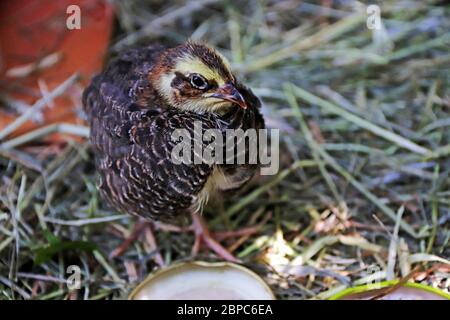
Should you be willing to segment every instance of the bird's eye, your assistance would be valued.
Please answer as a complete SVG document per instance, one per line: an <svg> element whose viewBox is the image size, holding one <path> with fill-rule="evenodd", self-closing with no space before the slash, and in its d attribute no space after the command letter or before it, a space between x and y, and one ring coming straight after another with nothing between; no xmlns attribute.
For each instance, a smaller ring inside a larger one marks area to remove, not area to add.
<svg viewBox="0 0 450 320"><path fill-rule="evenodd" d="M203 90L207 88L208 87L208 83L206 79L202 76L198 74L192 74L190 77L190 82L193 87L198 89Z"/></svg>

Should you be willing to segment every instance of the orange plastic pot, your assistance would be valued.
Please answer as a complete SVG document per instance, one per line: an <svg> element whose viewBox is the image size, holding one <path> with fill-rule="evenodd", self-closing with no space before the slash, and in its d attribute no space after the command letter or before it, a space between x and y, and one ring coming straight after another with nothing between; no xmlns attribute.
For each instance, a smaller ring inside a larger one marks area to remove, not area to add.
<svg viewBox="0 0 450 320"><path fill-rule="evenodd" d="M80 76L80 80L59 97L54 100L50 107L44 107L41 121L29 121L13 132L10 137L16 136L43 126L58 122L73 123L82 123L77 114L81 103L81 94L83 87L93 75L98 72L101 68L111 35L113 20L113 7L105 0L17 0L0 2L0 90L12 99L31 105L41 98L43 90L49 92L77 71ZM0 130L6 126L18 116L16 111L0 107ZM67 8L71 5L77 5L80 10L80 29L69 29L66 22L75 13ZM52 135L49 141L60 141L62 136Z"/></svg>

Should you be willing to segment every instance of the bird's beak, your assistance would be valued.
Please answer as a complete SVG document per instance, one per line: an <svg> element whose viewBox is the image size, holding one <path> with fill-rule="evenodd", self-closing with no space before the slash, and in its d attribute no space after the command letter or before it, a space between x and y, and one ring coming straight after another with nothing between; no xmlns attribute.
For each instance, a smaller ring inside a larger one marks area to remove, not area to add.
<svg viewBox="0 0 450 320"><path fill-rule="evenodd" d="M247 107L245 100L241 94L235 87L234 85L228 83L218 88L211 96L212 97L229 101L234 103L238 105L243 109L246 109Z"/></svg>

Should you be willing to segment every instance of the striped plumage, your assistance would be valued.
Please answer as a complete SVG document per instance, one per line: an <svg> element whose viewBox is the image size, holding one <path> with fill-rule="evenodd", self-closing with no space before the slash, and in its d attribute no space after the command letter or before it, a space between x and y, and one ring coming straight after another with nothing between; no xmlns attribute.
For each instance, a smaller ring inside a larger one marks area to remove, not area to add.
<svg viewBox="0 0 450 320"><path fill-rule="evenodd" d="M260 102L249 89L236 82L228 68L214 50L199 44L188 43L173 49L168 50L160 46L152 46L128 50L110 62L103 73L95 77L83 96L83 104L91 129L91 141L99 178L99 191L117 210L146 218L165 221L197 210L206 199L209 193L218 190L239 188L254 175L258 165L174 164L171 160L171 151L175 144L170 137L174 129L185 128L192 132L194 121L201 121L203 130L214 128L224 130L228 128L264 128L264 122L259 110ZM155 79L174 67L178 60L187 55L195 55L208 67L218 71L218 76L230 79L246 101L247 109L243 109L236 105L232 105L214 110L196 109L195 95L199 93L192 89L192 98L185 84L179 84L175 78L170 84L174 91L173 99L191 99L179 103L164 96L160 87Z"/></svg>

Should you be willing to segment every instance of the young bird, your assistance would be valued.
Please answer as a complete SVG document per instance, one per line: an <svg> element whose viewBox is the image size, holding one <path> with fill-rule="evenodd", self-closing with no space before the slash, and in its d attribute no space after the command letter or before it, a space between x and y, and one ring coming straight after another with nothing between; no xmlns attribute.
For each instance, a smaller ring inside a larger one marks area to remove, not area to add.
<svg viewBox="0 0 450 320"><path fill-rule="evenodd" d="M171 153L176 143L171 136L175 129L185 129L193 135L193 122L201 121L203 132L208 129L219 129L223 133L227 129L264 129L264 121L259 111L260 101L250 90L236 80L226 59L215 50L205 45L189 41L176 47L168 49L158 45L128 50L109 63L104 72L94 78L83 94L83 104L91 129L90 137L99 176L98 187L103 197L118 210L151 220L170 221L178 217L193 213L197 247L201 240L223 258L233 260L232 256L210 237L198 214L211 193L238 189L253 176L258 168L256 164L173 163Z"/></svg>

